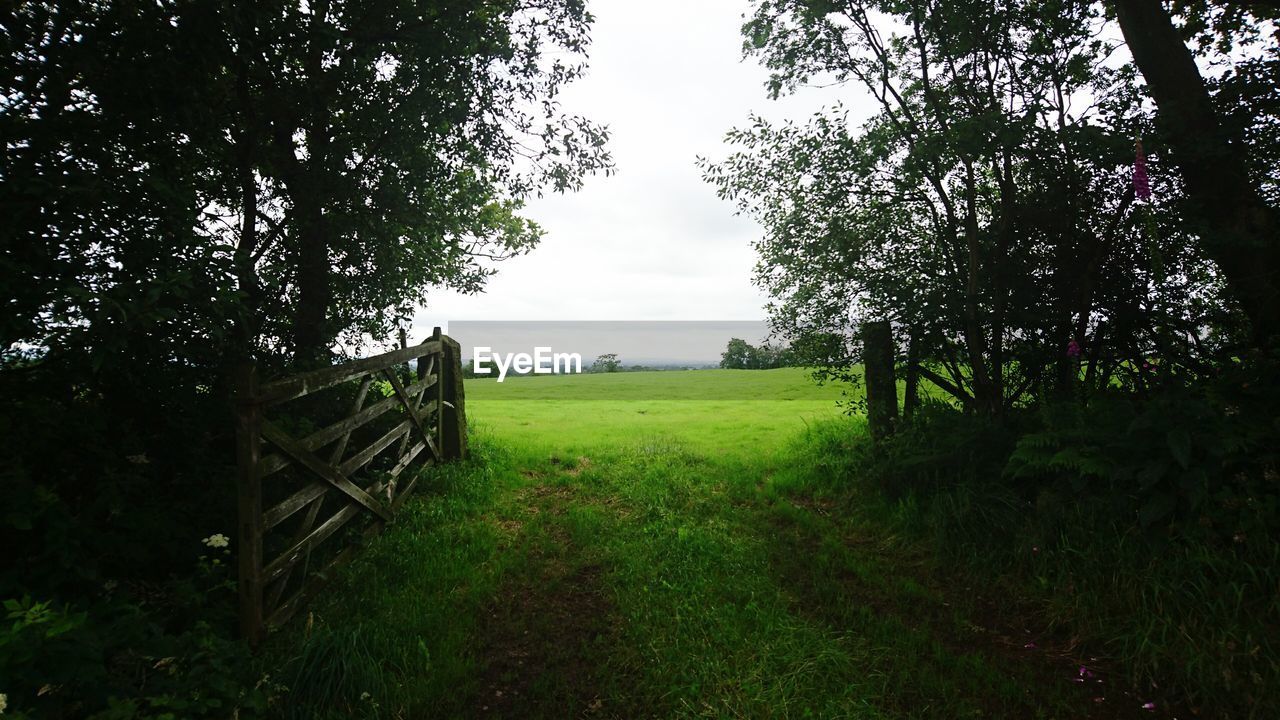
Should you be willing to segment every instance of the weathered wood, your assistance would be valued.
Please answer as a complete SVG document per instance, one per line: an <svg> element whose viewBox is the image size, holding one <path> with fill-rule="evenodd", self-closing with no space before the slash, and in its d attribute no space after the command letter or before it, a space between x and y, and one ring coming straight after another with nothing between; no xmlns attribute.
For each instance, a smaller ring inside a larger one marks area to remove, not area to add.
<svg viewBox="0 0 1280 720"><path fill-rule="evenodd" d="M362 382L351 409L348 413L348 418L358 416L363 408L367 394L373 382L373 376L366 376ZM336 465L341 462L352 432L357 426L345 430L332 451L329 460L330 464Z"/></svg>
<svg viewBox="0 0 1280 720"><path fill-rule="evenodd" d="M440 381L441 389L439 421L440 435L440 453L437 457L446 460L468 458L467 431L465 409L465 399L461 360L461 348L457 341L447 336L442 336L440 341L441 347Z"/></svg>
<svg viewBox="0 0 1280 720"><path fill-rule="evenodd" d="M257 647L269 626L282 624L315 592L331 569L352 556L358 547L346 547L318 573L309 572L300 584L292 581L313 555L315 549L368 510L375 516L365 531L366 538L379 531L400 509L416 485L418 473L403 473L425 454L436 462L444 458L443 443L451 443L450 458L466 455L466 429L459 346L436 330L431 339L415 347L405 347L393 352L260 385L247 374L237 380L237 442L241 517L240 534L241 620L243 634ZM293 438L263 417L265 407L299 397L357 378L363 379L346 417L301 439ZM294 463L315 475L311 481L267 510L262 509L262 478ZM405 418L368 445L345 458L354 432L397 406L404 408ZM292 531L287 550L264 564L263 535L304 510L306 514ZM356 473L399 440L392 469L382 479L364 488L352 481ZM364 406L376 375L382 372L394 390L393 396ZM345 504L317 526L317 521L332 487ZM262 457L262 440L274 445L278 452ZM325 461L316 453L332 444ZM409 372L408 361L416 359L416 372Z"/></svg>
<svg viewBox="0 0 1280 720"><path fill-rule="evenodd" d="M293 545L265 566L262 571L263 582L269 583L275 580L313 548L322 542L361 512L360 506L350 503L330 517L303 540Z"/></svg>
<svg viewBox="0 0 1280 720"><path fill-rule="evenodd" d="M426 394L423 389L419 389L416 397L413 402L413 409L415 413L419 412ZM402 440L400 445L396 452L397 457L403 457L408 446L411 435L407 433ZM421 385L423 379L422 375L418 372L417 377L418 382L414 383L415 387ZM428 413L427 420L429 426L430 413ZM414 374L408 376L412 378Z"/></svg>
<svg viewBox="0 0 1280 720"><path fill-rule="evenodd" d="M317 481L306 488L320 491L307 505L307 514L294 532L290 545L296 544L310 534L314 526L328 490L328 485ZM267 589L268 596L265 602L265 607L269 613L270 608L277 607L283 594L287 588L292 572L290 568L272 587ZM271 520L271 510L264 517L264 525L269 533L273 524Z"/></svg>
<svg viewBox="0 0 1280 720"><path fill-rule="evenodd" d="M399 475L426 446L425 442L420 441L399 458L398 463L388 472L389 476L394 478Z"/></svg>
<svg viewBox="0 0 1280 720"><path fill-rule="evenodd" d="M891 434L897 417L897 391L894 367L894 350L891 325L888 321L863 322L862 327L864 374L868 420L868 427L873 438L879 440Z"/></svg>
<svg viewBox="0 0 1280 720"><path fill-rule="evenodd" d="M263 535L261 482L258 473L260 451L261 407L256 403L257 389L256 368L251 364L245 364L238 370L236 382L237 438L238 549L238 589L240 612L240 633L252 647L257 647L264 638L262 560Z"/></svg>
<svg viewBox="0 0 1280 720"><path fill-rule="evenodd" d="M265 406L292 400L361 376L367 373L374 373L405 362L415 357L437 353L440 349L438 341L428 341L417 346L400 349L377 356L355 360L339 365L293 376L261 386L258 391L258 400Z"/></svg>
<svg viewBox="0 0 1280 720"><path fill-rule="evenodd" d="M437 365L438 380L436 385L434 397L436 412L434 431L435 435L436 447L443 452L443 429L445 421L445 395L444 382L446 354L441 328L437 326L433 330L432 339L441 339L441 352L434 356L433 359L438 358Z"/></svg>
<svg viewBox="0 0 1280 720"><path fill-rule="evenodd" d="M405 420L388 431L377 440L344 462L338 469L345 475L352 475L403 435L411 431L412 425L410 420Z"/></svg>
<svg viewBox="0 0 1280 720"><path fill-rule="evenodd" d="M428 375L430 375L433 371L437 354L426 356L418 358L416 372L418 380L421 381Z"/></svg>
<svg viewBox="0 0 1280 720"><path fill-rule="evenodd" d="M267 565L261 573L265 583L270 583L285 575L304 557L313 549L352 519L360 514L360 507L349 503L310 533L292 543L290 547ZM383 482L376 482L362 491L372 495L380 492L383 486ZM381 526L381 522L375 521L376 525Z"/></svg>
<svg viewBox="0 0 1280 720"><path fill-rule="evenodd" d="M409 418L430 450L435 460L440 461L441 455L435 444L431 434L419 415L415 407L411 402L402 385L394 372L388 370L383 372L392 385L395 393L400 398L405 411Z"/></svg>
<svg viewBox="0 0 1280 720"><path fill-rule="evenodd" d="M268 531L274 526L303 507L307 507L307 514L294 532L291 544L296 544L305 538L312 531L329 487L323 483L317 482L308 486L301 491L266 513L264 517L264 525ZM292 574L291 567L275 584L269 591L266 607L278 607L281 597L287 588ZM366 376L361 384L347 416L355 415L360 412L373 381L372 376ZM348 429L339 439L330 453L329 464L335 465L342 461L352 430ZM286 507L290 501L299 500L301 495L306 497L301 504L291 507Z"/></svg>
<svg viewBox="0 0 1280 720"><path fill-rule="evenodd" d="M279 627L286 623L306 601L312 597L331 579L333 571L352 558L359 549L359 545L351 545L340 552L319 571L312 574L298 591L287 600L275 607L266 621L267 627ZM384 523L375 522L363 531L362 537L365 542L378 534L384 528Z"/></svg>
<svg viewBox="0 0 1280 720"><path fill-rule="evenodd" d="M343 564L353 558L359 547L352 545L339 552L323 569L306 579L302 587L285 601L278 604L265 621L269 628L277 628L282 626L328 581L330 573Z"/></svg>
<svg viewBox="0 0 1280 720"><path fill-rule="evenodd" d="M263 522L264 530L269 531L312 502L324 496L330 487L327 483L315 481L290 496L265 512Z"/></svg>
<svg viewBox="0 0 1280 720"><path fill-rule="evenodd" d="M393 396L380 401L347 418L314 432L298 442L299 446L312 452L345 435L365 425L393 408L401 405L400 399ZM288 457L273 453L263 458L260 469L261 477L265 478L286 467L292 462ZM416 384L410 387L407 392L414 397L420 396L436 382L437 378L433 376L428 379L426 384Z"/></svg>
<svg viewBox="0 0 1280 720"><path fill-rule="evenodd" d="M292 438L269 422L263 421L261 426L262 436L301 464L367 509L385 519L390 520L390 514L380 503L353 483L337 468L322 461L304 449Z"/></svg>
<svg viewBox="0 0 1280 720"><path fill-rule="evenodd" d="M411 494L418 480L418 476L415 475L410 478L410 482L398 493L392 503L392 507L393 513L398 513L405 501Z"/></svg>

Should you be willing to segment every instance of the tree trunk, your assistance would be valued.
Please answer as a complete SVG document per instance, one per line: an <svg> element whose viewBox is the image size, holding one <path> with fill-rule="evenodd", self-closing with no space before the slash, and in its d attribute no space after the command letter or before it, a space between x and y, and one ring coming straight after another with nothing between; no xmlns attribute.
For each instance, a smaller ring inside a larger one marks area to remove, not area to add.
<svg viewBox="0 0 1280 720"><path fill-rule="evenodd" d="M878 441L892 434L897 415L897 397L894 367L894 351L891 327L888 321L864 322L862 326L864 373L869 430L873 438Z"/></svg>
<svg viewBox="0 0 1280 720"><path fill-rule="evenodd" d="M1160 0L1116 0L1115 7L1124 37L1158 107L1158 119L1168 133L1172 155L1184 179L1190 201L1201 224L1197 229L1205 250L1221 268L1229 288L1251 320L1254 342L1265 347L1275 340L1280 329L1280 278L1280 251L1275 214L1250 181L1244 159L1245 146L1241 138L1232 136L1219 124L1207 88L1191 54Z"/></svg>
<svg viewBox="0 0 1280 720"><path fill-rule="evenodd" d="M330 231L325 215L328 193L327 174L330 170L331 129L323 58L328 42L325 33L329 0L321 0L313 6L312 34L307 61L308 75L313 86L305 134L307 159L303 166L302 192L293 192L300 227L297 263L298 304L296 309L294 331L295 362L301 365L322 364L328 361L328 353L334 338L327 319L332 297L332 282L329 258Z"/></svg>
<svg viewBox="0 0 1280 720"><path fill-rule="evenodd" d="M328 351L331 339L327 328L326 317L332 294L328 253L328 238L325 230L322 208L310 198L300 210L302 225L298 244L297 271L298 295L294 326L294 344L295 362L301 365L322 363Z"/></svg>
<svg viewBox="0 0 1280 720"><path fill-rule="evenodd" d="M967 255L965 297L965 320L963 328L964 343L970 365L973 395L977 409L989 415L998 415L1002 408L1002 399L998 395L987 362L987 348L985 332L979 321L979 305L981 261L978 220L976 181L972 162L965 159L965 200L966 204L965 237ZM1000 372L1001 368L993 368L994 373Z"/></svg>
<svg viewBox="0 0 1280 720"><path fill-rule="evenodd" d="M911 331L909 335L905 375L905 387L903 411L903 417L907 420L911 419L919 405L919 339L915 331Z"/></svg>

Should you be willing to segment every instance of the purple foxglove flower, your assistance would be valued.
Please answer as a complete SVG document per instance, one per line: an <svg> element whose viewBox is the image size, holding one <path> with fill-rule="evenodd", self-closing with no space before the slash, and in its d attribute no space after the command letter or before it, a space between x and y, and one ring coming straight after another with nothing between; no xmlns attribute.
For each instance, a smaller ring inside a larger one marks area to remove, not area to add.
<svg viewBox="0 0 1280 720"><path fill-rule="evenodd" d="M1147 173L1145 156L1140 137L1137 141L1133 173L1133 183L1136 199L1146 202L1151 199L1151 190Z"/></svg>
<svg viewBox="0 0 1280 720"><path fill-rule="evenodd" d="M1075 340L1070 340L1066 349L1066 357L1073 359L1078 359L1081 355L1081 351L1080 347Z"/></svg>

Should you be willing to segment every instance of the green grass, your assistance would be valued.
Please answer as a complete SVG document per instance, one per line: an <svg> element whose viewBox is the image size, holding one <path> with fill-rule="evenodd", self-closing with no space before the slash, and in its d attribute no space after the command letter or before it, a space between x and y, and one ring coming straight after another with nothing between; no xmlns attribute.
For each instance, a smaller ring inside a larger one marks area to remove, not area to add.
<svg viewBox="0 0 1280 720"><path fill-rule="evenodd" d="M709 370L617 373L508 378L503 384L492 380L471 380L466 385L469 415L500 439L527 452L571 454L596 453L634 444L639 440L677 441L689 449L719 456L753 459L769 454L810 423L839 415L844 390L835 384L819 386L811 380L809 371L797 367L772 370Z"/></svg>
<svg viewBox="0 0 1280 720"><path fill-rule="evenodd" d="M831 503L795 490L822 484L845 465L832 454L863 432L861 419L841 415L838 387L813 388L803 370L619 374L467 383L467 408L474 429L471 461L426 471L417 498L314 605L309 631L295 624L275 638L273 652L291 658L294 716L335 717L885 717L1115 717L1118 697L1105 706L1093 702L1094 689L1070 682L1077 658L1024 648L1028 638L1015 616L992 615L997 604L982 588L956 587L926 548L870 515L834 512ZM656 385L682 383L702 400L650 399ZM560 399L534 400L553 385L562 389ZM741 400L724 399L731 387L750 388Z"/></svg>
<svg viewBox="0 0 1280 720"><path fill-rule="evenodd" d="M827 408L844 396L845 387L834 383L819 385L811 380L811 370L803 368L781 368L770 370L707 370L595 373L577 375L509 376L501 383L487 377L466 381L467 398L480 401L535 400L580 401L587 400L631 401L652 400L688 400L692 401L751 400L816 402Z"/></svg>

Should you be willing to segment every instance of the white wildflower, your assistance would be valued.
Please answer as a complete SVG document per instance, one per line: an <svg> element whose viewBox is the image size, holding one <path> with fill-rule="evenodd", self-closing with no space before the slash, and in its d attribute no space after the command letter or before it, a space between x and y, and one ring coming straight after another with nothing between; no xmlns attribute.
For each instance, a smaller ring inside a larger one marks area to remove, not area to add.
<svg viewBox="0 0 1280 720"><path fill-rule="evenodd" d="M0 714L3 714L7 706L7 695L3 693L0 693Z"/></svg>
<svg viewBox="0 0 1280 720"><path fill-rule="evenodd" d="M219 533L220 534L215 534L203 539L203 544L211 548L227 548L229 545L229 539L226 535Z"/></svg>

